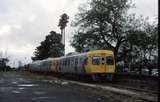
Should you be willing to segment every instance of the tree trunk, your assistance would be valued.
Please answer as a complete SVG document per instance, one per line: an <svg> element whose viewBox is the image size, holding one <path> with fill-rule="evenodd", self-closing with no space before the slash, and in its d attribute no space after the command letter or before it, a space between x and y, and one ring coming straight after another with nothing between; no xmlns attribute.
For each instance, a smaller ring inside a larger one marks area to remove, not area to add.
<svg viewBox="0 0 160 102"><path fill-rule="evenodd" d="M117 60L117 53L118 53L115 47L114 49L114 53L115 65L115 69L116 67L115 71L117 72L118 71Z"/></svg>
<svg viewBox="0 0 160 102"><path fill-rule="evenodd" d="M149 69L148 75L151 76L152 75L152 71L153 67L152 65L148 65L148 71Z"/></svg>
<svg viewBox="0 0 160 102"><path fill-rule="evenodd" d="M114 53L115 63L117 63L117 50L118 49L114 48Z"/></svg>

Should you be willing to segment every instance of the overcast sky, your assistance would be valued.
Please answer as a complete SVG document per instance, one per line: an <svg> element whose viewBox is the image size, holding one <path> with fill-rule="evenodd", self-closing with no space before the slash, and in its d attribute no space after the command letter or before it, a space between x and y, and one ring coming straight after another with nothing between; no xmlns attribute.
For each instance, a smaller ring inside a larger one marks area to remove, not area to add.
<svg viewBox="0 0 160 102"><path fill-rule="evenodd" d="M86 0L33 0L0 0L0 55L2 51L4 56L6 50L7 52L7 56L11 59L17 61L17 60L21 60L27 62L31 61L30 57L33 55L34 50L45 37L52 30L57 31L55 32L60 32L58 25L57 27L60 17L60 15L65 12L66 13L70 16L70 22L74 20L74 16L78 11L78 6L84 2ZM132 0L135 4L136 8L135 8L129 11L135 13L136 13L137 17L138 15L142 15L145 17L149 17L151 21L158 15L158 0ZM71 27L69 23L66 29L66 53L71 52L75 51L74 50L70 45L69 41L71 40L73 28ZM10 64L14 65L14 61L11 61Z"/></svg>

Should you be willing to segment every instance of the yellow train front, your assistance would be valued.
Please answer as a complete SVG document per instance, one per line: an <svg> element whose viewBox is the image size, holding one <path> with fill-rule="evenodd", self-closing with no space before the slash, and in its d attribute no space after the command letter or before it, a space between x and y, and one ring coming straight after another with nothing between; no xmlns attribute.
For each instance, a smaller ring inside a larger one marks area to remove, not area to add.
<svg viewBox="0 0 160 102"><path fill-rule="evenodd" d="M30 64L29 67L30 67L29 70L34 71L45 72L49 72L67 74L84 76L88 75L91 76L93 80L101 80L101 78L105 78L111 80L112 80L113 75L115 72L115 66L114 55L112 51L108 50L94 50L96 51L91 51L84 53L70 55L57 58L51 58L40 61L36 61L36 62Z"/></svg>
<svg viewBox="0 0 160 102"><path fill-rule="evenodd" d="M115 72L115 66L114 55L112 51L106 50L98 50L96 51L91 51L87 53L87 57L88 59L87 63L88 63L85 67L85 69L86 73L91 75L94 81L95 80L100 80L101 78L105 78L109 80L112 80L113 76L113 75Z"/></svg>

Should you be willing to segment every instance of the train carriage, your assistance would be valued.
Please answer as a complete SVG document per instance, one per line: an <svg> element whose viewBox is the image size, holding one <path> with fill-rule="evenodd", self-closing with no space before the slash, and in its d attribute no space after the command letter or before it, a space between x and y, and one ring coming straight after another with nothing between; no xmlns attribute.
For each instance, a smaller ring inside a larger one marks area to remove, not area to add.
<svg viewBox="0 0 160 102"><path fill-rule="evenodd" d="M42 61L40 66L40 70L46 72L51 72L51 66L53 59L54 58L50 58L46 59Z"/></svg>
<svg viewBox="0 0 160 102"><path fill-rule="evenodd" d="M40 61L35 62L31 64L31 70L36 71L49 71L59 73L75 74L79 74L90 75L92 76L93 80L99 80L100 77L103 76L112 80L112 76L115 72L115 66L114 55L112 51L108 50L96 50L94 51L89 51L89 52L72 55L65 56L57 58L52 58Z"/></svg>
<svg viewBox="0 0 160 102"><path fill-rule="evenodd" d="M60 71L61 73L65 73L80 74L84 74L85 73L85 69L83 65L84 61L86 57L86 54L84 53L82 54L75 55L63 57L60 58Z"/></svg>

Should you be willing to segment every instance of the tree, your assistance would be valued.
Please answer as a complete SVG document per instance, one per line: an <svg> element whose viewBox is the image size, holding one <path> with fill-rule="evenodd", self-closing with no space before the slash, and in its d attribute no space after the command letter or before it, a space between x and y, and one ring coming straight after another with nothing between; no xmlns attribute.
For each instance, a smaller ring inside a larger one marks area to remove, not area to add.
<svg viewBox="0 0 160 102"><path fill-rule="evenodd" d="M126 65L130 68L129 69L135 70L135 68L138 68L140 73L142 68L147 68L149 69L149 73L147 74L151 75L152 67L157 65L157 60L158 56L157 51L158 53L158 42L157 44L158 38L158 28L157 21L155 21L152 23L148 22L148 19L141 17L140 18L134 21L135 22L134 25L135 28L132 27L133 30L134 31L126 36L127 40L124 44L120 47L118 56L119 62L120 63ZM130 67L130 66L131 64L132 68ZM134 66L136 67L132 67ZM155 68L157 67L153 67Z"/></svg>
<svg viewBox="0 0 160 102"><path fill-rule="evenodd" d="M58 26L60 27L62 38L62 42L64 45L65 47L65 26L66 28L68 21L69 23L68 19L69 21L69 16L65 13L63 14L62 14L60 19L59 22Z"/></svg>
<svg viewBox="0 0 160 102"><path fill-rule="evenodd" d="M133 42L137 43L137 39L141 40L141 45L139 42L138 45L140 45L138 49L141 51L143 48L143 53L145 52L144 48L148 50L148 47L150 43L150 41L148 42L149 35L147 35L146 28L145 28L147 24L150 24L142 17L136 18L135 14L128 14L128 10L133 6L131 2L131 0L91 0L91 2L89 2L89 6L85 6L89 8L82 7L84 8L80 8L80 12L76 15L75 21L73 22L73 26L78 28L73 37L73 40L71 41L71 45L77 49L75 50L82 53L85 48L100 49L109 49L114 51L114 55L116 60L116 62L122 60L124 61L126 58L125 56L129 57L128 58L137 56L128 56L130 53L135 54L137 50L133 51L135 47L133 46ZM148 41L146 41L142 39L146 39ZM142 47L140 50L140 46Z"/></svg>
<svg viewBox="0 0 160 102"><path fill-rule="evenodd" d="M127 0L91 0L91 1L89 4L90 9L88 10L86 10L82 8L81 7L80 12L76 17L76 21L74 22L74 26L76 27L78 26L79 28L75 35L73 37L72 43L71 45L76 48L77 51L80 51L86 47L90 47L96 46L97 49L110 49L114 51L115 58L117 59L117 57L118 51L120 47L126 40L126 36L129 32L130 28L129 27L127 28L128 25L126 25L127 19L128 21L127 11L131 6L129 1Z"/></svg>
<svg viewBox="0 0 160 102"><path fill-rule="evenodd" d="M5 71L7 67L7 62L8 64L9 60L8 58L0 58L0 70L1 70Z"/></svg>
<svg viewBox="0 0 160 102"><path fill-rule="evenodd" d="M136 24L140 23L139 24L141 28L141 30L136 30L138 31L134 30L135 31L128 35L127 36L127 43L123 45L122 46L120 49L121 54L122 52L126 52L127 49L129 49L129 53L126 55L118 56L121 58L125 58L122 60L126 59L128 62L139 63L157 63L156 58L158 55L157 56L158 48L158 42L157 44L158 38L158 27L156 23L154 23L152 24L147 21L147 19L140 19Z"/></svg>
<svg viewBox="0 0 160 102"><path fill-rule="evenodd" d="M36 47L36 49L34 53L34 57L32 57L33 62L34 61L37 60L41 60L51 57L59 57L63 55L64 46L61 42L61 35L53 31L51 31L49 35L46 36L45 40L41 42L40 46Z"/></svg>

